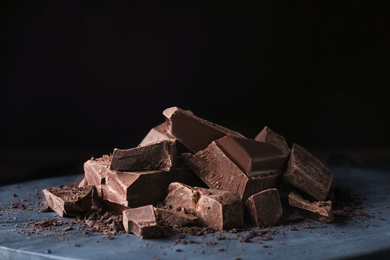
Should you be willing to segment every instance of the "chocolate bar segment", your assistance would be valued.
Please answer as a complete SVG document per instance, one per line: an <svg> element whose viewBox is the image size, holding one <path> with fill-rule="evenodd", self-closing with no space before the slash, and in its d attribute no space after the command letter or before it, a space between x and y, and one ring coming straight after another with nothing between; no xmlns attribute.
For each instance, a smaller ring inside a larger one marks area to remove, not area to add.
<svg viewBox="0 0 390 260"><path fill-rule="evenodd" d="M285 181L289 183L300 190L305 192L310 195L317 200L325 200L327 196L330 189L332 183L333 177L330 171L324 166L322 162L309 152L307 150L296 144L293 145L287 170L283 177Z"/></svg>
<svg viewBox="0 0 390 260"><path fill-rule="evenodd" d="M181 109L176 107L172 107L163 111L164 116L167 118L167 123L168 133L173 136L183 144L191 151L195 153L200 150L204 149L213 141L221 138L226 135L230 135L244 138L246 138L239 133L197 117L190 112Z"/></svg>
<svg viewBox="0 0 390 260"><path fill-rule="evenodd" d="M55 211L58 215L62 217L67 216L82 216L89 211L92 205L92 187L69 187L65 186L60 188L58 187L53 187L42 190L45 196L49 207Z"/></svg>
<svg viewBox="0 0 390 260"><path fill-rule="evenodd" d="M286 156L290 153L291 149L289 148L287 143L284 137L275 132L267 126L265 126L263 130L255 137L255 140L258 141L268 143L273 145L280 149Z"/></svg>
<svg viewBox="0 0 390 260"><path fill-rule="evenodd" d="M283 215L283 211L279 194L278 190L274 188L268 189L255 194L249 197L245 204L245 206L251 217L253 224L258 227L263 227L274 226L281 217Z"/></svg>
<svg viewBox="0 0 390 260"><path fill-rule="evenodd" d="M161 225L173 226L180 227L197 224L196 223L198 218L194 215L184 210L180 206L175 208L168 209L164 208L155 208L155 215L156 213L157 222Z"/></svg>
<svg viewBox="0 0 390 260"><path fill-rule="evenodd" d="M150 145L150 144L163 141L166 140L170 141L174 141L177 139L175 138L167 132L167 127L166 122L163 123L151 129L138 146L138 147Z"/></svg>
<svg viewBox="0 0 390 260"><path fill-rule="evenodd" d="M271 144L248 139L240 138L230 136L226 136L215 141L216 144L224 153L232 161L248 176L254 176L266 173L274 172L275 173L279 172L280 173L284 171L286 167L286 155L278 148Z"/></svg>
<svg viewBox="0 0 390 260"><path fill-rule="evenodd" d="M163 230L157 222L153 205L149 205L140 207L128 209L123 211L123 225L127 233L133 233L142 239L143 238L149 238L162 237L165 235Z"/></svg>
<svg viewBox="0 0 390 260"><path fill-rule="evenodd" d="M85 179L88 184L89 185L96 186L100 184L104 184L105 178L106 175L109 170L108 168L111 160L111 156L105 155L104 155L100 158L92 158L86 162L84 164Z"/></svg>
<svg viewBox="0 0 390 260"><path fill-rule="evenodd" d="M175 166L176 162L176 146L175 141L167 140L163 140L163 141L155 143L150 144L146 146L138 147L124 150L115 148L113 154L110 166L110 170L125 171L152 170L161 170L168 171Z"/></svg>
<svg viewBox="0 0 390 260"><path fill-rule="evenodd" d="M332 203L330 200L326 201L322 201L310 202L311 201L305 199L301 196L297 194L291 192L288 196L288 200L290 205L297 208L312 212L319 215L320 216L320 220L324 220L328 222L329 222L333 221L334 217L332 211Z"/></svg>
<svg viewBox="0 0 390 260"><path fill-rule="evenodd" d="M230 192L245 202L248 197L265 189L278 187L282 174L280 173L275 173L263 174L253 177L248 176L233 162L224 153L216 144L214 141L207 148L195 154L185 153L181 155L188 165L210 188L215 189L228 191Z"/></svg>

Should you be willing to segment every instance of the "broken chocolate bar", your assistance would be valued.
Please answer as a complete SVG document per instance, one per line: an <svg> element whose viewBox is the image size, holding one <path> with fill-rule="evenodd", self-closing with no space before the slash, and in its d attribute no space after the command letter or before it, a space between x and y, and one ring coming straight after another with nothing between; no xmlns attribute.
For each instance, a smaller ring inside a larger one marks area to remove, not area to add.
<svg viewBox="0 0 390 260"><path fill-rule="evenodd" d="M207 148L193 155L189 153L185 153L181 155L188 165L210 188L228 191L232 193L244 202L245 202L248 197L265 189L278 187L281 177L281 173L275 173L263 174L253 177L248 176L233 162L224 153L216 144L214 141Z"/></svg>
<svg viewBox="0 0 390 260"><path fill-rule="evenodd" d="M157 222L153 205L148 205L140 207L128 209L123 211L123 225L127 233L133 233L141 238L147 238L162 237L165 235L163 230Z"/></svg>
<svg viewBox="0 0 390 260"><path fill-rule="evenodd" d="M164 116L167 118L167 126L169 134L173 136L183 144L191 151L195 153L200 150L204 149L213 141L221 138L226 135L230 135L244 138L246 138L239 133L226 128L215 124L195 116L190 112L181 109L176 107L172 107L163 111Z"/></svg>
<svg viewBox="0 0 390 260"><path fill-rule="evenodd" d="M225 230L244 226L243 217L243 206L240 200L231 193L226 191L211 189L207 189L196 187L192 187L176 182L170 184L168 195L164 201L164 204L173 207L181 207L197 216L201 224L219 230Z"/></svg>
<svg viewBox="0 0 390 260"><path fill-rule="evenodd" d="M332 203L329 199L329 201L322 201L310 202L310 201L303 198L299 195L291 192L288 196L288 200L290 205L294 207L298 208L315 213L321 216L320 219L329 222L333 221L334 217L332 211Z"/></svg>
<svg viewBox="0 0 390 260"><path fill-rule="evenodd" d="M111 160L111 157L107 155L104 155L100 158L92 158L86 162L84 164L85 179L88 184L89 185L96 186L100 184L104 184L106 174L107 174L109 165Z"/></svg>
<svg viewBox="0 0 390 260"><path fill-rule="evenodd" d="M181 227L191 225L193 225L197 223L197 218L196 216L192 214L187 212L180 207L176 207L178 208L165 209L167 208L155 208L155 211L158 223L162 224L163 225Z"/></svg>
<svg viewBox="0 0 390 260"><path fill-rule="evenodd" d="M163 123L151 129L138 146L139 147L146 146L153 143L160 142L165 140L174 141L177 139L175 138L167 132L167 127L166 122Z"/></svg>
<svg viewBox="0 0 390 260"><path fill-rule="evenodd" d="M124 150L115 148L113 154L110 166L110 170L125 171L153 170L161 170L168 171L175 166L176 162L176 146L175 141L168 140L164 140L159 142L150 144L146 146L138 147Z"/></svg>
<svg viewBox="0 0 390 260"><path fill-rule="evenodd" d="M286 172L283 176L283 179L292 185L300 190L305 192L310 195L314 198L318 200L325 200L327 196L330 189L332 183L333 177L331 173L323 164L323 163L305 149L300 146L294 143L291 152L290 158Z"/></svg>
<svg viewBox="0 0 390 260"><path fill-rule="evenodd" d="M67 186L61 188L57 187L53 187L42 190L45 196L49 207L55 211L59 216L82 216L91 209L92 203L92 187L65 187Z"/></svg>
<svg viewBox="0 0 390 260"><path fill-rule="evenodd" d="M251 217L253 224L258 227L264 227L273 226L280 219L283 214L283 211L279 194L278 190L274 188L268 189L260 192L249 197L245 204L245 206Z"/></svg>
<svg viewBox="0 0 390 260"><path fill-rule="evenodd" d="M215 141L216 144L224 153L232 161L248 176L254 176L266 173L274 172L275 173L279 172L280 173L284 171L286 167L286 155L278 148L271 144L248 139L239 138L230 136L226 136Z"/></svg>
<svg viewBox="0 0 390 260"><path fill-rule="evenodd" d="M255 140L258 141L268 143L273 145L280 149L285 155L289 154L291 150L288 146L286 141L285 138L272 130L267 126L265 126L263 130L255 137Z"/></svg>

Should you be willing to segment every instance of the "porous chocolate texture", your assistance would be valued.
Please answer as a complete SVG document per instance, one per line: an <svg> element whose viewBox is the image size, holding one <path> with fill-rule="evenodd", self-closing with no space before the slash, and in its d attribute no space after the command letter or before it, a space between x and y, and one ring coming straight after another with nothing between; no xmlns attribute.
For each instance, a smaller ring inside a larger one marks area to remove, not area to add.
<svg viewBox="0 0 390 260"><path fill-rule="evenodd" d="M278 190L274 188L268 189L255 194L249 197L245 204L246 209L251 217L253 224L258 227L263 227L274 226L281 217L283 215L283 211L279 194Z"/></svg>
<svg viewBox="0 0 390 260"><path fill-rule="evenodd" d="M147 205L141 207L128 209L123 211L123 225L127 233L133 233L141 238L150 238L161 237L165 236L164 231L158 223L155 214L154 207L151 205Z"/></svg>
<svg viewBox="0 0 390 260"><path fill-rule="evenodd" d="M67 216L82 216L89 211L92 205L92 187L65 187L53 187L42 190L50 208L54 210L58 215L62 217Z"/></svg>
<svg viewBox="0 0 390 260"><path fill-rule="evenodd" d="M258 141L268 143L273 145L280 149L285 155L289 154L291 150L288 145L284 137L279 134L275 132L267 126L265 126L261 132L255 137L255 140Z"/></svg>
<svg viewBox="0 0 390 260"><path fill-rule="evenodd" d="M303 198L301 195L291 192L288 196L289 205L298 208L311 212L315 213L315 214L319 215L320 220L324 220L328 222L329 222L333 221L334 217L332 211L332 203L330 200L326 201L318 201L312 202L308 200Z"/></svg>
<svg viewBox="0 0 390 260"><path fill-rule="evenodd" d="M293 186L306 193L310 195L317 200L325 200L327 196L331 186L333 179L331 172L324 166L324 164L308 151L297 144L293 144L291 153L290 158L286 172L282 178Z"/></svg>
<svg viewBox="0 0 390 260"><path fill-rule="evenodd" d="M159 142L149 144L145 146L128 149L119 149L115 148L113 153L112 158L110 165L110 170L124 171L157 170L169 171L170 169L175 167L176 163L176 145L175 141L169 140L164 140Z"/></svg>
<svg viewBox="0 0 390 260"><path fill-rule="evenodd" d="M248 197L263 190L270 188L275 188L279 186L282 174L280 173L265 173L253 177L246 175L216 144L216 142L212 142L206 149L200 151L194 155L189 153L185 153L181 155L188 165L210 188L215 189L228 191L230 192L245 202Z"/></svg>
<svg viewBox="0 0 390 260"><path fill-rule="evenodd" d="M220 138L226 135L230 135L245 138L244 136L239 133L213 123L198 117L189 112L176 107L172 107L162 111L167 120L166 121L168 133L174 137L187 147L191 152L195 153L201 150L206 148L211 142Z"/></svg>

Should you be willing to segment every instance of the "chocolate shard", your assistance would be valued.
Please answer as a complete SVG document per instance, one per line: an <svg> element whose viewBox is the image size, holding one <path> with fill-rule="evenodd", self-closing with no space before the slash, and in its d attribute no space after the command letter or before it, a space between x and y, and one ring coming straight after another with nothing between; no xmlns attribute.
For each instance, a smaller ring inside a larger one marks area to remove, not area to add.
<svg viewBox="0 0 390 260"><path fill-rule="evenodd" d="M267 126L265 126L261 132L255 137L255 140L258 141L268 143L273 145L280 149L286 156L291 152L291 150L288 145L284 137L279 134L275 132Z"/></svg>
<svg viewBox="0 0 390 260"><path fill-rule="evenodd" d="M163 141L166 140L170 141L174 141L177 139L175 138L167 132L167 127L166 122L163 123L151 129L138 146L139 147L150 145L150 144Z"/></svg>
<svg viewBox="0 0 390 260"><path fill-rule="evenodd" d="M291 153L290 158L286 172L283 176L283 179L300 190L305 192L310 195L314 198L318 200L325 200L327 196L330 189L332 183L333 177L330 171L324 166L322 162L309 152L307 150L296 144L293 144Z"/></svg>
<svg viewBox="0 0 390 260"><path fill-rule="evenodd" d="M116 193L112 194L109 192L113 192L107 187L107 185L102 184L104 185L99 185L97 188L95 187L95 195L93 197L93 204L97 207L106 210L115 212L121 215L123 211L130 208L131 207L124 206L128 204L128 202L122 199L115 194ZM96 194L97 189L98 191L99 189L99 194Z"/></svg>
<svg viewBox="0 0 390 260"><path fill-rule="evenodd" d="M167 118L167 123L168 133L173 136L183 144L191 151L195 153L200 150L204 149L213 141L221 138L226 135L230 135L244 138L246 138L239 133L213 123L205 120L201 118L197 117L190 112L181 109L176 107L171 107L163 111L164 116Z"/></svg>
<svg viewBox="0 0 390 260"><path fill-rule="evenodd" d="M155 208L155 211L158 223L162 225L181 227L196 224L198 218L194 215L185 211L180 208L180 210L178 210L178 208L173 209L173 208L169 209L165 208Z"/></svg>
<svg viewBox="0 0 390 260"><path fill-rule="evenodd" d="M232 161L248 176L254 176L271 172L278 173L285 172L287 156L278 148L271 144L248 139L240 138L230 136L226 136L215 141L216 144L224 153Z"/></svg>
<svg viewBox="0 0 390 260"><path fill-rule="evenodd" d="M179 206L185 210L197 216L200 224L219 230L225 230L244 226L243 215L243 207L241 201L231 193L226 191L211 189L207 189L185 185L181 183L171 183L169 187L169 191L168 195L164 201L165 205L175 208Z"/></svg>
<svg viewBox="0 0 390 260"><path fill-rule="evenodd" d="M289 205L298 208L317 214L320 216L320 220L323 220L329 222L333 222L334 218L332 211L332 203L330 200L326 201L322 201L310 202L311 201L305 199L300 195L291 192L288 196Z"/></svg>
<svg viewBox="0 0 390 260"><path fill-rule="evenodd" d="M142 239L143 238L150 238L161 237L165 236L164 231L157 222L153 205L148 205L140 207L128 209L123 211L123 225L127 233L133 233Z"/></svg>
<svg viewBox="0 0 390 260"><path fill-rule="evenodd" d="M104 184L105 178L106 175L109 170L108 167L110 163L112 157L108 155L104 155L100 158L92 158L86 162L84 164L85 180L87 181L88 185L96 186L100 184Z"/></svg>
<svg viewBox="0 0 390 260"><path fill-rule="evenodd" d="M63 186L65 187L58 188L60 187L53 187L42 190L45 196L49 207L55 211L58 215L62 217L67 216L82 216L89 211L92 205L92 187L84 187L80 188Z"/></svg>
<svg viewBox="0 0 390 260"><path fill-rule="evenodd" d="M263 227L274 226L281 217L283 215L283 211L279 194L278 190L274 188L268 189L255 194L249 197L245 204L245 206L251 217L253 224L258 227Z"/></svg>
<svg viewBox="0 0 390 260"><path fill-rule="evenodd" d="M78 185L78 187L82 188L83 187L87 187L88 185L87 180L86 182L85 178L83 178Z"/></svg>
<svg viewBox="0 0 390 260"><path fill-rule="evenodd" d="M244 202L245 202L248 197L263 190L270 188L275 188L279 186L282 174L280 173L271 173L263 174L253 177L246 175L235 163L231 161L229 157L225 155L223 151L217 146L215 142L212 142L207 148L195 154L185 153L181 155L188 165L210 188L215 189L229 191L239 198Z"/></svg>
<svg viewBox="0 0 390 260"><path fill-rule="evenodd" d="M150 144L146 146L138 147L124 150L115 148L113 154L112 159L110 165L110 170L125 171L152 170L161 170L168 171L175 166L176 162L176 146L175 141L167 140L163 140L163 141L155 143Z"/></svg>

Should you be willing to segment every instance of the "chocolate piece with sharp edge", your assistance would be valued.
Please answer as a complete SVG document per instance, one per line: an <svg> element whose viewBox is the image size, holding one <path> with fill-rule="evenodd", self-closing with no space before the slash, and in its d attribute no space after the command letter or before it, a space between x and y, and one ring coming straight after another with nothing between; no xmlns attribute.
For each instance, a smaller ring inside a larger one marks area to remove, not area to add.
<svg viewBox="0 0 390 260"><path fill-rule="evenodd" d="M311 201L305 199L301 196L297 194L291 192L288 196L288 200L290 205L294 207L298 208L315 213L321 216L320 219L329 222L333 221L334 217L332 211L332 203L330 200L326 201L322 201L310 202Z"/></svg>
<svg viewBox="0 0 390 260"><path fill-rule="evenodd" d="M293 144L291 153L290 158L286 172L283 176L284 180L300 190L305 192L310 195L314 198L318 200L325 200L327 196L330 189L332 183L333 177L330 171L324 166L322 162L309 152L307 150L296 144Z"/></svg>
<svg viewBox="0 0 390 260"><path fill-rule="evenodd" d="M111 156L105 155L104 155L100 158L92 158L86 162L84 164L85 179L88 184L89 185L96 186L100 184L104 184L105 178L106 175L109 170L108 168L111 160Z"/></svg>
<svg viewBox="0 0 390 260"><path fill-rule="evenodd" d="M283 214L283 211L279 194L278 190L274 188L268 189L255 194L249 197L245 204L245 206L251 217L253 224L258 227L264 227L273 226L280 219Z"/></svg>
<svg viewBox="0 0 390 260"><path fill-rule="evenodd" d="M138 146L138 147L145 146L146 146L153 143L160 142L165 140L174 141L177 139L175 138L167 132L167 127L166 122L163 123L151 129Z"/></svg>
<svg viewBox="0 0 390 260"><path fill-rule="evenodd" d="M290 153L291 149L289 148L287 143L284 137L275 132L267 126L265 126L261 132L255 137L255 140L258 141L268 143L273 145L280 149L286 156Z"/></svg>
<svg viewBox="0 0 390 260"><path fill-rule="evenodd" d="M49 207L53 209L58 215L62 217L67 216L82 216L89 211L92 205L92 187L84 187L80 188L63 186L62 188L57 187L53 187L42 190L45 196Z"/></svg>
<svg viewBox="0 0 390 260"><path fill-rule="evenodd" d="M271 144L248 139L240 138L230 136L226 136L215 141L216 145L223 151L225 155L239 167L243 172L249 176L254 176L266 173L274 172L275 173L284 171L286 167L286 155L278 148Z"/></svg>
<svg viewBox="0 0 390 260"><path fill-rule="evenodd" d="M150 144L146 146L138 147L124 150L115 148L113 154L110 166L110 170L125 171L152 170L161 170L168 171L175 166L176 162L176 146L175 141L167 140L163 140L163 141L155 143Z"/></svg>
<svg viewBox="0 0 390 260"><path fill-rule="evenodd" d="M281 173L271 173L263 174L253 177L246 175L236 164L232 162L216 144L214 141L207 148L193 155L194 154L185 153L181 155L188 165L210 188L228 191L232 193L244 202L245 202L248 197L265 189L278 187L281 179Z"/></svg>
<svg viewBox="0 0 390 260"><path fill-rule="evenodd" d="M230 135L244 138L246 138L239 133L218 125L195 116L190 112L181 109L176 107L171 107L163 111L164 116L167 118L167 124L168 132L183 144L191 151L195 153L200 150L204 149L213 141L221 138L226 135Z"/></svg>
<svg viewBox="0 0 390 260"><path fill-rule="evenodd" d="M197 223L197 217L194 215L183 210L176 208L167 209L165 208L155 208L155 211L158 223L162 225L181 227L184 226L193 225Z"/></svg>
<svg viewBox="0 0 390 260"><path fill-rule="evenodd" d="M128 209L123 211L123 225L127 233L133 233L141 238L146 238L163 237L165 234L163 230L157 222L153 205L148 205L140 207Z"/></svg>

